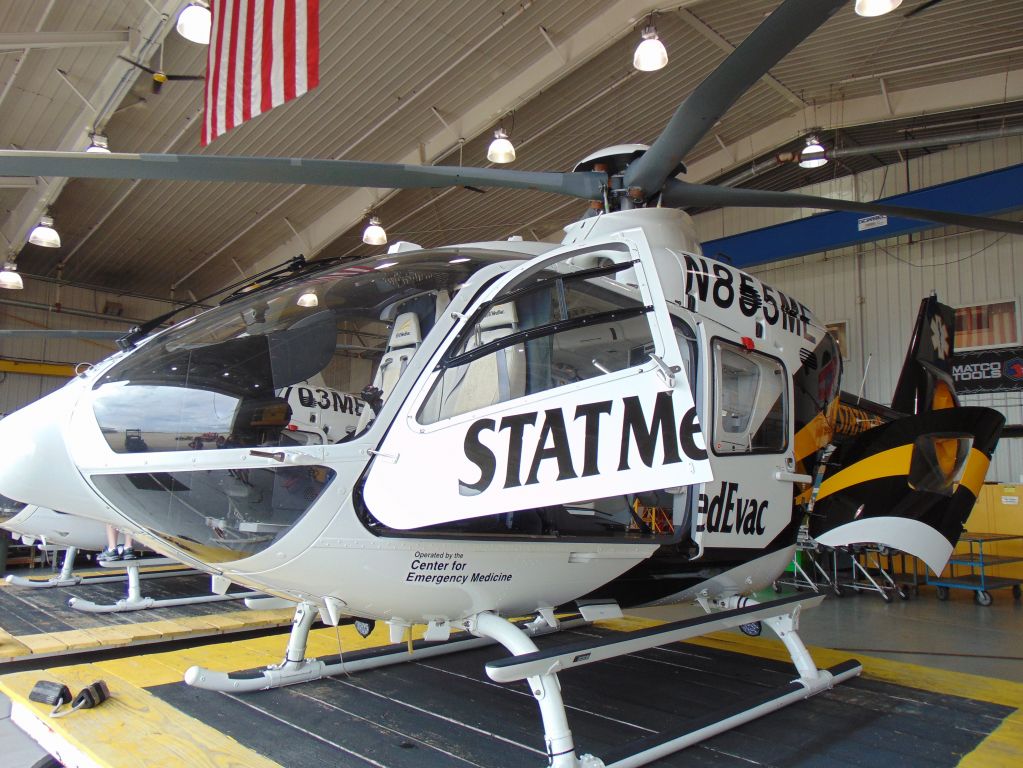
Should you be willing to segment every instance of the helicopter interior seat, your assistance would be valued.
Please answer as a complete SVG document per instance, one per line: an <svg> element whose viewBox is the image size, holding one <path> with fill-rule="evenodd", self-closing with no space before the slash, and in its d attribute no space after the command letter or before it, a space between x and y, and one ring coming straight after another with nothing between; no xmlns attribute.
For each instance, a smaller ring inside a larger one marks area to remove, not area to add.
<svg viewBox="0 0 1023 768"><path fill-rule="evenodd" d="M449 370L445 375L438 417L445 418L513 399L525 395L526 365L523 343L509 345L465 365ZM466 346L466 351L488 344L512 334L519 329L518 317L514 301L493 306L477 325L476 333Z"/></svg>
<svg viewBox="0 0 1023 768"><path fill-rule="evenodd" d="M395 318L385 352L378 366L372 385L381 391L381 402L386 401L390 393L405 370L422 341L419 318L415 312L404 312ZM376 415L371 408L366 406L362 413L355 434L359 434L370 425Z"/></svg>

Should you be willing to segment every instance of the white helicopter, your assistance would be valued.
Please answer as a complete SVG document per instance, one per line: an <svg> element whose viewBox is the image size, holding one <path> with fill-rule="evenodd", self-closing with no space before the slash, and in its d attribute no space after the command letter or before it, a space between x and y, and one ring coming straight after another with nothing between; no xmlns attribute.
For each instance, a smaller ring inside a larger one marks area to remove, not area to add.
<svg viewBox="0 0 1023 768"><path fill-rule="evenodd" d="M187 681L219 690L255 690L363 667L304 659L305 637L317 613L326 623L387 621L395 643L414 625L427 625L426 641L443 641L456 628L504 644L516 657L487 667L495 680L527 679L542 711L550 765L596 767L598 757L577 756L555 673L619 653L730 626L768 624L786 644L799 671L798 690L780 693L772 707L802 699L858 672L855 664L819 671L795 632L800 608L822 599L794 597L758 604L747 596L771 584L792 559L798 530L811 504L816 540L835 546L873 540L915 554L939 572L959 535L984 476L1003 420L993 409L957 407L951 380L940 368L948 349L925 348L929 336L918 332L901 389L910 402L901 414L873 407L849 433L874 425L827 456L843 422L838 347L805 305L743 272L702 255L690 218L672 205L800 206L859 211L1022 233L1018 222L793 194L710 187L677 180L684 156L745 89L845 3L840 0L786 0L685 100L653 146L621 145L590 155L571 173L550 173L315 160L0 151L0 174L267 181L391 187L465 185L535 188L597 201L589 216L566 228L563 243L485 242L425 250L406 243L366 260L300 265L156 335L133 334L120 351L48 396L0 421L0 493L119 524L155 550L211 572L219 590L236 582L299 604L283 664L255 674L229 675L192 668ZM367 402L352 433L298 446L287 434L293 408L282 392L318 377L329 385L342 373L338 336L359 331L389 333L389 342L361 397ZM559 627L557 609L577 609L585 619L619 615L622 607L697 601L709 615L624 644L540 653L529 636ZM718 731L706 730L645 748L629 765L640 765ZM218 450L195 450L178 437L200 433L226 435ZM719 726L728 728L771 709L758 705ZM125 449L128 430L138 430L148 451ZM524 628L505 617L536 615Z"/></svg>

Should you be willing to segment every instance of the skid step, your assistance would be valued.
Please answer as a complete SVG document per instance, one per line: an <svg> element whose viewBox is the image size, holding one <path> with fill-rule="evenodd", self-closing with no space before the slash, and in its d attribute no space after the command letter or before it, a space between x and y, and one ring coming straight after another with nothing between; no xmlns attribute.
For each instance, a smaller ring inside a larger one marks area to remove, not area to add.
<svg viewBox="0 0 1023 768"><path fill-rule="evenodd" d="M795 595L679 621L629 633L626 638L613 638L562 645L550 649L494 660L486 664L486 672L493 681L505 683L520 680L536 675L551 674L584 665L680 641L712 632L795 612L803 608L815 608L824 598L823 594Z"/></svg>

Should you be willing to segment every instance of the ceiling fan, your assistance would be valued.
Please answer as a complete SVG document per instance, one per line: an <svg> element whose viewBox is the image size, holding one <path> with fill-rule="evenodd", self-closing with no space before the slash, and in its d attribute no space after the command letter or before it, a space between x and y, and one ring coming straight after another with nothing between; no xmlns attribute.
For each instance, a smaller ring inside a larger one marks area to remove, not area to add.
<svg viewBox="0 0 1023 768"><path fill-rule="evenodd" d="M140 62L118 54L118 58L127 63L152 75L151 90L152 94L159 94L163 88L164 84L170 81L201 81L205 80L205 75L170 74L164 71L163 62L163 46L160 47L160 62L159 67L155 69Z"/></svg>

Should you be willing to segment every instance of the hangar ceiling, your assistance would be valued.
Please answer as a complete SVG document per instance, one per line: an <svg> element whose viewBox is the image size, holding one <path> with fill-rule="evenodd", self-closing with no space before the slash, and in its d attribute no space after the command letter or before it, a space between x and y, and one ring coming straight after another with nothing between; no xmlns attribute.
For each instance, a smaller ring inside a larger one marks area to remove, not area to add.
<svg viewBox="0 0 1023 768"><path fill-rule="evenodd" d="M0 145L28 149L85 149L93 128L105 132L114 151L323 157L417 163L483 165L492 130L500 124L509 129L519 155L511 169L564 170L601 146L652 141L678 104L773 9L779 0L688 0L667 4L634 0L411 0L321 3L321 83L314 91L251 121L202 150L198 142L203 83L174 80L153 94L150 76L118 59L118 54L163 66L171 74L202 74L207 51L172 32L180 0L52 0L30 3L0 0ZM547 237L580 215L586 204L528 191L417 190L396 192L255 184L0 178L0 231L24 275L59 276L74 283L181 299L204 295L261 267L301 253L314 256L361 255L371 251L359 241L368 211L381 215L390 237L430 245L509 237ZM909 0L885 18L864 19L845 7L743 96L687 158L690 181L728 178L781 151L795 149L815 127L830 146L854 147L975 130L1018 129L1023 123L1023 3L994 0L946 0L907 18L924 0ZM859 154L812 173L788 164L754 176L743 184L781 190L895 161L897 152ZM667 68L653 74L633 71L630 56L650 12L671 56ZM47 205L64 242L59 250L21 244Z"/></svg>

